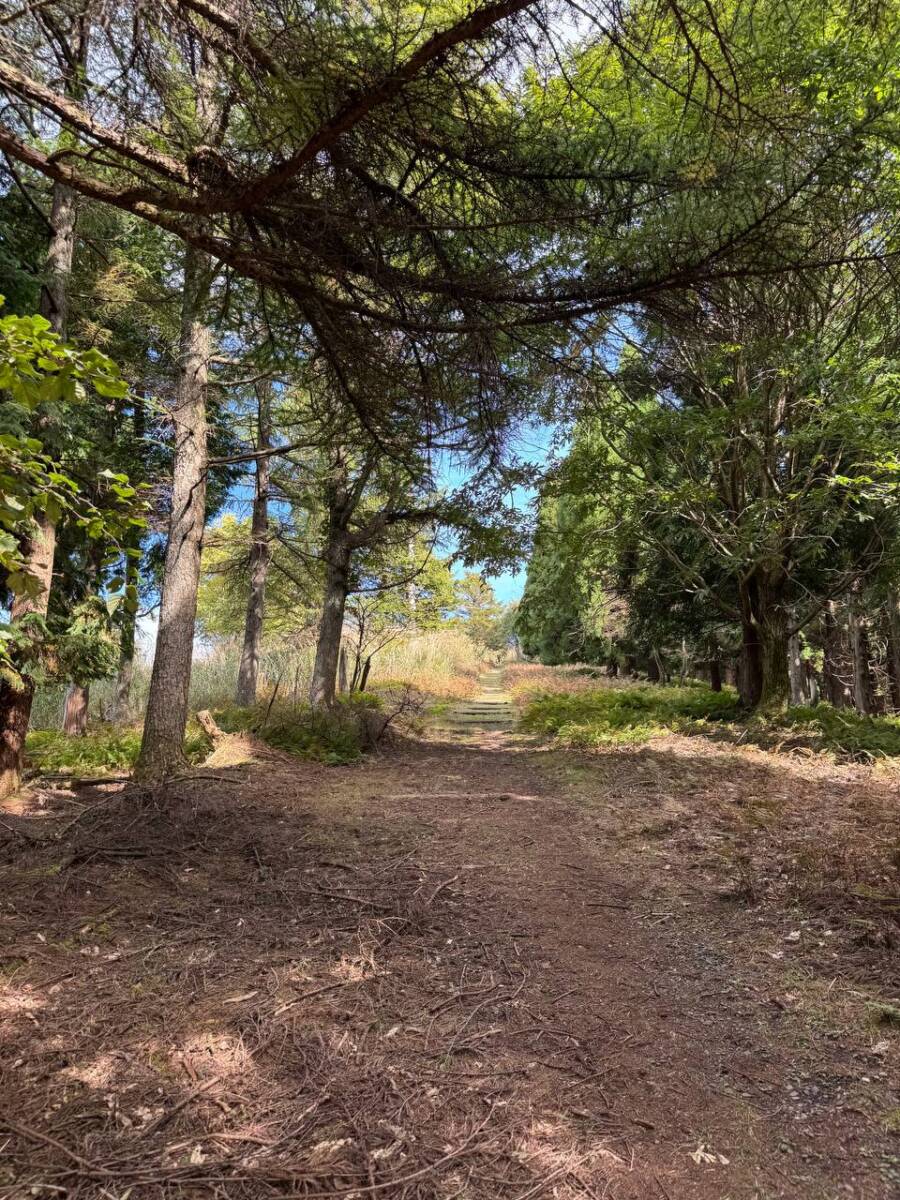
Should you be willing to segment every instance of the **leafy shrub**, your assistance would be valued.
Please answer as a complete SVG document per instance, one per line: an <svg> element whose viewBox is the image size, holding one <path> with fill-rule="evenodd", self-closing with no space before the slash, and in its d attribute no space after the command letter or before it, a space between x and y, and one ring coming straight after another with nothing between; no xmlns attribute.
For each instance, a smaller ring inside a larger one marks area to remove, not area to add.
<svg viewBox="0 0 900 1200"><path fill-rule="evenodd" d="M140 748L141 732L140 728L100 728L83 736L73 737L57 731L35 730L29 732L26 742L26 756L32 765L45 772L101 773L127 770L132 767Z"/></svg>
<svg viewBox="0 0 900 1200"><path fill-rule="evenodd" d="M566 693L544 694L531 698L521 718L521 725L524 729L555 736L568 745L579 746L640 742L672 730L685 731L702 723L734 720L738 710L738 697L730 688L717 693L699 684L679 687L610 687Z"/></svg>
<svg viewBox="0 0 900 1200"><path fill-rule="evenodd" d="M610 686L572 691L550 691L535 695L523 692L525 705L521 720L521 728L555 737L567 745L586 747L605 744L642 742L668 732L734 734L739 728L742 739L770 748L794 748L801 746L860 761L900 756L900 717L864 716L850 710L838 710L825 703L791 708L777 716L742 714L736 693L730 688L717 693L704 686L697 684L678 687L655 686ZM569 687L571 675L563 678L562 687Z"/></svg>
<svg viewBox="0 0 900 1200"><path fill-rule="evenodd" d="M789 739L793 745L805 745L812 749L831 751L840 757L861 760L900 756L900 716L864 716L852 710L837 709L826 703L813 706L794 707L759 730L760 739L767 743Z"/></svg>
<svg viewBox="0 0 900 1200"><path fill-rule="evenodd" d="M127 727L105 726L91 730L83 736L72 736L49 730L31 730L26 739L26 753L29 764L42 772L51 773L61 772L76 775L102 775L131 770L139 753L142 735L140 727ZM201 731L193 723L188 727L185 743L185 752L190 762L197 762L204 756L208 748Z"/></svg>

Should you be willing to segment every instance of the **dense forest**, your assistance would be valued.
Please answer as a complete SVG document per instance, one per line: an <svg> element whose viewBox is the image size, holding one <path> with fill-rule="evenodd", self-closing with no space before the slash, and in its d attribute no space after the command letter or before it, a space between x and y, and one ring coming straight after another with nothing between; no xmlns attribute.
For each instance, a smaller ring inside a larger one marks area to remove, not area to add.
<svg viewBox="0 0 900 1200"><path fill-rule="evenodd" d="M823 1197L850 1194L854 1173L823 1152L788 1187L735 1151L712 1151L700 1118L669 1147L704 1172L701 1184L650 1152L630 1182L585 1134L553 1125L609 1113L604 1071L585 1049L591 1000L570 1017L524 1022L546 961L495 935L549 944L553 893L567 894L568 856L593 846L597 827L614 847L602 940L567 926L554 996L620 940L675 972L684 944L622 916L655 892L666 922L692 889L769 907L805 931L810 862L865 931L858 983L896 1027L895 983L879 955L897 944L896 786L882 783L900 757L900 5L895 0L2 0L0 4L0 851L13 873L10 988L29 979L35 936L47 953L81 954L84 1011L107 1022L117 989L88 1001L99 935L85 952L73 931L131 912L109 961L142 1005L149 989L171 1007L177 978L131 961L141 902L166 933L147 955L223 916L281 954L305 921L314 932L275 974L254 1043L262 1061L300 1000L380 978L385 993L351 1020L360 1073L348 1078L332 1010L298 1054L311 1090L298 1126L280 1066L254 1100L256 1151L213 1149L193 1132L176 1153L162 1127L192 1119L201 1087L121 1121L45 1111L37 1075L21 1123L5 1120L18 1148L4 1195L130 1196L395 1195L533 1200L550 1188L560 1197ZM510 1079L542 1065L576 1072L559 1093L544 1080L495 1128L498 1093L479 1092L484 1044L514 1017L523 1050L496 1059ZM214 1013L190 1016L192 1035L263 992L259 967L239 951ZM437 1077L466 1054L465 1100L431 1107L423 1054ZM809 787L818 798L822 846L796 841L809 815L784 818L789 793ZM464 893L465 871L490 854L511 875L497 892ZM45 987L28 982L10 1009L14 1023L40 993L41 1020L69 1019ZM424 1032L424 1043L387 1082L385 1040ZM411 962L433 973L433 992L391 991ZM886 1157L875 1182L851 1193L881 1200L896 1181ZM606 789L591 833L579 787ZM208 984L193 941L189 971L195 1000ZM666 894L656 857L668 852L681 871ZM329 901L352 907L353 950ZM711 1180L735 1155L743 1174L731 1186ZM122 1157L116 1138L142 1130L139 1151ZM445 1023L458 999L476 999L453 1030ZM627 1129L663 1128L671 1105ZM611 1157L635 1164L625 1132ZM677 992L694 1015L707 993ZM407 960L391 939L421 939ZM530 859L535 838L546 840L546 863Z"/></svg>

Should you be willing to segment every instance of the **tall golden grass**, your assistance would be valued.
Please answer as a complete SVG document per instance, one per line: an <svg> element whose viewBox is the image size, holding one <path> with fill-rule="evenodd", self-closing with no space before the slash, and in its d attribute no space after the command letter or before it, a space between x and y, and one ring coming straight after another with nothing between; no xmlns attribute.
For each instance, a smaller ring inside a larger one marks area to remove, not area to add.
<svg viewBox="0 0 900 1200"><path fill-rule="evenodd" d="M409 685L435 699L463 699L475 693L478 676L484 668L482 651L463 630L450 628L398 637L373 658L369 687L379 688L390 684ZM190 703L193 710L232 706L241 647L233 640L200 647L192 664ZM259 695L264 701L277 692L279 701L302 702L308 691L315 651L308 637L301 644L275 643L265 646L261 661ZM31 727L37 729L59 729L65 693L64 687L41 689L36 697ZM91 685L89 716L93 724L105 719L113 699L114 680L100 680ZM140 721L145 707L151 666L143 661L136 664L131 701L131 721Z"/></svg>
<svg viewBox="0 0 900 1200"><path fill-rule="evenodd" d="M504 673L504 686L519 707L525 707L534 696L541 694L573 694L596 690L602 687L622 686L618 681L601 674L596 669L577 664L551 667L533 663L512 663L505 666Z"/></svg>

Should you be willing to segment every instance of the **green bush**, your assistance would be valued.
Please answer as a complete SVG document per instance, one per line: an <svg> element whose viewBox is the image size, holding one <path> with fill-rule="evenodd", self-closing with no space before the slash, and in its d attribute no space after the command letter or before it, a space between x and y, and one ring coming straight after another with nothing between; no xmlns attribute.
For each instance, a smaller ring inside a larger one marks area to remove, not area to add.
<svg viewBox="0 0 900 1200"><path fill-rule="evenodd" d="M642 686L631 688L608 688L572 693L545 694L535 697L527 706L521 718L521 728L554 736L569 745L578 746L640 742L669 731L692 729L701 723L731 721L737 716L738 696L730 688L717 693L703 686L690 685L679 687Z"/></svg>

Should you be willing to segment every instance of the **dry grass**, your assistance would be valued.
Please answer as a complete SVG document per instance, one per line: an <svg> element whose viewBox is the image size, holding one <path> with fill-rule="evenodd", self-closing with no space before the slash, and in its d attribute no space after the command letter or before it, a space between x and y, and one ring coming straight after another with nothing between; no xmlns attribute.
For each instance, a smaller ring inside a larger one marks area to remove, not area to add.
<svg viewBox="0 0 900 1200"><path fill-rule="evenodd" d="M451 700L464 699L473 694L484 665L482 650L461 630L450 628L397 638L374 657L370 679L373 686L410 685L430 698ZM277 689L279 699L297 705L307 696L315 653L313 636L305 634L293 642L273 643L264 647L261 664L260 697L267 701ZM193 661L190 698L191 710L227 708L233 704L241 647L235 642L225 642L203 648ZM60 728L65 691L64 686L38 690L32 721L32 729L42 731ZM94 725L105 719L114 696L114 679L95 681L90 691L90 722ZM129 723L139 723L145 708L150 675L149 662L139 662L136 666Z"/></svg>
<svg viewBox="0 0 900 1200"><path fill-rule="evenodd" d="M573 694L596 690L601 687L623 686L620 682L601 674L598 668L579 665L549 667L530 663L511 663L504 668L504 687L511 695L517 706L523 707L538 694Z"/></svg>
<svg viewBox="0 0 900 1200"><path fill-rule="evenodd" d="M389 683L402 682L431 697L450 700L465 699L475 693L479 676L484 669L483 655L474 642L461 630L448 629L426 633L394 642L373 660L372 681L374 685L382 687Z"/></svg>

